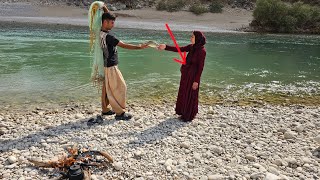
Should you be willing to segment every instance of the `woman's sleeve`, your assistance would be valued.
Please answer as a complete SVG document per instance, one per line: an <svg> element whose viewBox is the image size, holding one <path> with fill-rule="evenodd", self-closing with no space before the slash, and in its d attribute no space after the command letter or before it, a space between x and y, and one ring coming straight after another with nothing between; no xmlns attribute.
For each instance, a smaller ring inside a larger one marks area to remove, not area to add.
<svg viewBox="0 0 320 180"><path fill-rule="evenodd" d="M166 46L165 50L169 51L178 52L177 48L175 46L171 46L167 45ZM180 47L181 52L189 52L191 49L191 45L186 45L188 46Z"/></svg>
<svg viewBox="0 0 320 180"><path fill-rule="evenodd" d="M200 80L204 66L205 59L206 57L206 51L204 51L199 55L198 59L197 63L198 61L198 66L197 73L195 78L195 82L199 83L200 81Z"/></svg>

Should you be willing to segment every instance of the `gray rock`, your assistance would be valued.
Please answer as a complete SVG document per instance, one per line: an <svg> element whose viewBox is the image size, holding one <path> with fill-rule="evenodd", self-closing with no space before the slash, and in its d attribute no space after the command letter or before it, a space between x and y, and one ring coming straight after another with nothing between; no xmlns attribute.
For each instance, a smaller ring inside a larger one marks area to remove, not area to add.
<svg viewBox="0 0 320 180"><path fill-rule="evenodd" d="M304 126L303 125L299 125L296 127L296 131L300 133L304 131Z"/></svg>
<svg viewBox="0 0 320 180"><path fill-rule="evenodd" d="M257 158L251 154L247 154L246 156L246 160L247 158L248 160L253 162L257 160Z"/></svg>
<svg viewBox="0 0 320 180"><path fill-rule="evenodd" d="M260 171L265 172L266 170L263 166L257 163L253 164L253 166L254 167L260 170Z"/></svg>
<svg viewBox="0 0 320 180"><path fill-rule="evenodd" d="M259 173L254 173L250 175L250 178L253 179L261 179L265 177L264 173L258 172Z"/></svg>
<svg viewBox="0 0 320 180"><path fill-rule="evenodd" d="M87 110L87 114L94 114L95 112L95 108L90 108Z"/></svg>
<svg viewBox="0 0 320 180"><path fill-rule="evenodd" d="M223 128L226 128L228 126L224 123L220 123L219 126Z"/></svg>
<svg viewBox="0 0 320 180"><path fill-rule="evenodd" d="M222 147L214 146L210 146L210 150L211 150L216 154L220 155L224 153L224 149Z"/></svg>
<svg viewBox="0 0 320 180"><path fill-rule="evenodd" d="M117 11L117 8L112 6L108 8L112 11Z"/></svg>
<svg viewBox="0 0 320 180"><path fill-rule="evenodd" d="M285 133L287 130L283 128L281 128L277 130L279 131L277 132Z"/></svg>
<svg viewBox="0 0 320 180"><path fill-rule="evenodd" d="M126 9L127 6L126 5L121 3L117 3L116 6L116 7L118 10L122 10Z"/></svg>
<svg viewBox="0 0 320 180"><path fill-rule="evenodd" d="M215 117L211 114L208 114L207 117L207 119L213 119Z"/></svg>
<svg viewBox="0 0 320 180"><path fill-rule="evenodd" d="M8 169L12 169L16 167L18 165L16 164L10 164L12 165L4 166Z"/></svg>
<svg viewBox="0 0 320 180"><path fill-rule="evenodd" d="M276 164L278 166L282 166L283 165L283 161L280 159L276 159L274 160L274 164Z"/></svg>
<svg viewBox="0 0 320 180"><path fill-rule="evenodd" d="M4 130L0 129L0 136L5 134L6 132Z"/></svg>
<svg viewBox="0 0 320 180"><path fill-rule="evenodd" d="M269 172L276 175L280 175L279 171L275 168L273 167L269 167Z"/></svg>
<svg viewBox="0 0 320 180"><path fill-rule="evenodd" d="M314 138L315 142L318 142L316 143L320 144L320 135L319 135Z"/></svg>
<svg viewBox="0 0 320 180"><path fill-rule="evenodd" d="M286 158L287 159L285 159L287 163L288 161L288 163L293 165L297 164L297 160L294 158Z"/></svg>
<svg viewBox="0 0 320 180"><path fill-rule="evenodd" d="M294 139L295 138L297 134L291 131L286 131L284 134L284 138L287 139Z"/></svg>

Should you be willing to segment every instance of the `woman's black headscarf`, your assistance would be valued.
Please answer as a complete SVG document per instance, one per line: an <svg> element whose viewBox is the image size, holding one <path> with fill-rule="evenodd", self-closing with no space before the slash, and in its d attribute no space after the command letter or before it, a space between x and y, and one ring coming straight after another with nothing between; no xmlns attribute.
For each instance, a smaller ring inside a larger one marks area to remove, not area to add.
<svg viewBox="0 0 320 180"><path fill-rule="evenodd" d="M206 38L202 32L198 31L193 31L193 33L195 37L195 43L192 48L192 50L191 50L189 55L188 56L187 60L187 64L190 64L192 56L193 53L198 49L199 49L203 48L206 43Z"/></svg>

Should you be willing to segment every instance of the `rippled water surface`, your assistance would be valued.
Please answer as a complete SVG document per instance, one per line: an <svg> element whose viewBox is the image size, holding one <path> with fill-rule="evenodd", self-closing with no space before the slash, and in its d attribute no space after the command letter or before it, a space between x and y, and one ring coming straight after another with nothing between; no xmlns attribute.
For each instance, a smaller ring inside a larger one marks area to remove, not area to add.
<svg viewBox="0 0 320 180"><path fill-rule="evenodd" d="M51 102L98 99L99 95L89 80L91 71L87 28L81 27L43 25L39 26L24 24L17 25L7 24L1 24L0 35L0 104L14 103ZM268 92L276 93L281 92L296 94L302 93L317 94L320 90L320 36L296 35L271 35L219 33L206 33L207 39L207 56L202 79L201 93L208 95L219 94L229 95ZM171 52L162 52L152 49L133 51L119 48L120 68L128 85L129 99L142 98L156 96L162 98L170 95L175 96L177 91L180 76L179 65L172 60L179 55ZM172 44L170 37L166 31L159 31L124 29L115 29L114 32L118 38L125 42L134 43L141 43L148 40ZM179 45L188 45L190 34L185 32L174 32Z"/></svg>

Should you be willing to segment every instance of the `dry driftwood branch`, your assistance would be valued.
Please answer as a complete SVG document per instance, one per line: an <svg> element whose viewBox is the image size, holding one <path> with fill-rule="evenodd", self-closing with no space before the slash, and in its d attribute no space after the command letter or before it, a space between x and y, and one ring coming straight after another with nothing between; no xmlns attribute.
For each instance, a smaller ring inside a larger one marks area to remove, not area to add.
<svg viewBox="0 0 320 180"><path fill-rule="evenodd" d="M68 148L67 151L69 152L69 156L60 158L58 161L53 161L43 162L31 159L27 160L35 165L35 166L47 168L67 168L71 166L76 162L86 164L90 166L102 166L103 164L95 162L89 162L92 161L92 156L101 156L108 160L108 162L113 163L113 159L107 152L99 151L90 151L86 149L85 149L80 152L74 147L72 148Z"/></svg>
<svg viewBox="0 0 320 180"><path fill-rule="evenodd" d="M76 162L76 160L73 156L71 157L65 157L61 159L60 159L57 161L53 161L43 162L30 159L28 159L28 161L39 167L50 168L65 168L69 167Z"/></svg>
<svg viewBox="0 0 320 180"><path fill-rule="evenodd" d="M83 153L83 155L90 154L103 156L105 158L111 163L113 163L113 159L107 152L99 151L87 151Z"/></svg>

